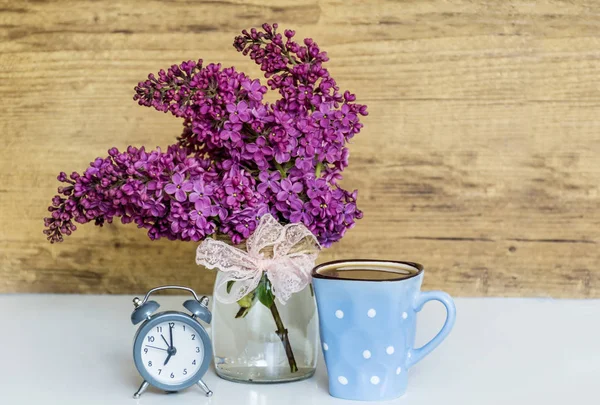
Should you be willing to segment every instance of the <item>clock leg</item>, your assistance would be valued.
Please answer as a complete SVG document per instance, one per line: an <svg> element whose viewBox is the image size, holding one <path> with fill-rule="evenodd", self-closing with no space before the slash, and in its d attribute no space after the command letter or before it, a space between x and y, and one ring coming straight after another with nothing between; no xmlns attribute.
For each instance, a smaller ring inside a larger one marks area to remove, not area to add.
<svg viewBox="0 0 600 405"><path fill-rule="evenodd" d="M149 384L148 382L144 380L137 391L133 396L134 399L139 399L142 393L148 388Z"/></svg>
<svg viewBox="0 0 600 405"><path fill-rule="evenodd" d="M214 394L202 380L198 380L197 384L205 393L207 397L210 397Z"/></svg>

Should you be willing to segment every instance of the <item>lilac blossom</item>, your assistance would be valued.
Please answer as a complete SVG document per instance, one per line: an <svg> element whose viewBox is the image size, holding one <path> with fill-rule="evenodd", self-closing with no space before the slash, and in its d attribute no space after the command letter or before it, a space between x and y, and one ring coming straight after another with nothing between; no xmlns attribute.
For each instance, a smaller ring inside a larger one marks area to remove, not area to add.
<svg viewBox="0 0 600 405"><path fill-rule="evenodd" d="M248 98L251 100L260 102L262 100L263 96L267 91L266 87L261 85L259 80L255 80L251 81L250 80L246 80L241 83L241 87L247 91Z"/></svg>
<svg viewBox="0 0 600 405"><path fill-rule="evenodd" d="M210 205L211 203L210 197L213 195L213 187L209 184L207 185L203 179L199 179L201 180L194 181L192 191L189 196L190 202L195 202L200 201L204 204Z"/></svg>
<svg viewBox="0 0 600 405"><path fill-rule="evenodd" d="M294 30L279 32L277 24L264 24L261 29L244 30L234 41L234 47L259 65L266 79L266 85L231 67L225 68L218 64L203 64L203 60L183 62L151 75L136 86L134 98L139 104L182 118L183 129L177 143L165 151L131 147L123 152L111 147L107 156L95 159L83 173L59 173L58 180L63 183L51 203L44 233L51 242L58 242L76 230L76 223L92 222L100 226L119 218L124 223L132 223L147 230L149 238L196 241L213 234L225 234L236 244L251 236L262 214L271 213L283 223L303 222L326 247L339 240L363 215L356 205L356 191L348 192L338 185L349 162L347 142L361 130L360 116L368 115L366 106L356 103L356 95L341 90L326 68L327 55L310 37L296 43ZM279 95L274 103L263 100L268 88Z"/></svg>
<svg viewBox="0 0 600 405"><path fill-rule="evenodd" d="M251 111L248 107L248 103L245 101L240 101L237 105L233 104L227 104L226 109L229 114L229 122L236 124L242 122L249 122L251 115Z"/></svg>
<svg viewBox="0 0 600 405"><path fill-rule="evenodd" d="M302 184L299 182L293 182L288 179L283 179L280 184L280 188L281 190L277 193L276 197L277 201L285 201L289 200L293 197L302 192L303 188Z"/></svg>
<svg viewBox="0 0 600 405"><path fill-rule="evenodd" d="M303 202L302 200L294 200L290 205L291 207L289 220L293 223L301 222L306 224L307 223L311 223L314 219L311 213L310 214L311 208L311 204L307 202Z"/></svg>
<svg viewBox="0 0 600 405"><path fill-rule="evenodd" d="M175 173L172 178L172 182L167 184L164 189L166 193L172 195L174 194L177 201L182 202L186 200L187 196L186 192L192 191L193 187L193 183L184 179L186 178L180 173Z"/></svg>
<svg viewBox="0 0 600 405"><path fill-rule="evenodd" d="M257 191L263 195L269 190L273 192L278 192L280 189L279 185L279 181L281 178L280 172L276 171L270 173L266 171L261 171L258 177L260 182L257 187Z"/></svg>

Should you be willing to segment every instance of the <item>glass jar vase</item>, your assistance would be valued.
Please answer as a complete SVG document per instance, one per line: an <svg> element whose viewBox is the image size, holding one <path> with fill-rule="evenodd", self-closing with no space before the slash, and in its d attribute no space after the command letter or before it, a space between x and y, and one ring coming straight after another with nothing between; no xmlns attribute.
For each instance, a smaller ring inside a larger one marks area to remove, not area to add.
<svg viewBox="0 0 600 405"><path fill-rule="evenodd" d="M214 298L213 303L212 339L216 372L222 378L233 381L251 383L272 383L297 381L311 377L315 373L318 349L318 323L315 299L311 284L303 290L292 295L285 305L276 300L268 307L261 302L249 296L246 303L241 300L228 305ZM219 285L224 274L219 271L215 285Z"/></svg>

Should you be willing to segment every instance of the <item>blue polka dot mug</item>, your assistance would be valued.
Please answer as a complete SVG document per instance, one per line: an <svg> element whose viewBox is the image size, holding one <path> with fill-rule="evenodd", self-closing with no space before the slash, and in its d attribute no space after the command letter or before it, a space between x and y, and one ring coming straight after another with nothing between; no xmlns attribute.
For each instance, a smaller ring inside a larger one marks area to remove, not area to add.
<svg viewBox="0 0 600 405"><path fill-rule="evenodd" d="M335 397L354 400L390 400L403 395L407 387L407 371L440 344L449 333L455 321L455 308L452 298L442 291L420 292L423 278L423 266L417 263L376 260L347 260L321 264L313 270L313 283L318 307L321 342L328 373L330 394ZM414 347L416 328L416 315L429 300L439 300L446 308L447 318L439 333L428 343L418 349Z"/></svg>

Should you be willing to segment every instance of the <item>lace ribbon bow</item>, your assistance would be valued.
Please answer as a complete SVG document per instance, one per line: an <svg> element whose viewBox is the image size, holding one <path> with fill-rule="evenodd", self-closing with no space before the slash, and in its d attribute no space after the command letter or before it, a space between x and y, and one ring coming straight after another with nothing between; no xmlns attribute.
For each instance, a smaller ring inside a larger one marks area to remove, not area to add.
<svg viewBox="0 0 600 405"><path fill-rule="evenodd" d="M320 246L315 236L302 223L295 223L282 226L271 214L266 214L261 218L258 226L255 231L246 241L246 252L223 242L208 238L203 241L197 249L196 263L210 269L216 268L224 273L225 277L219 277L215 290L215 298L224 303L232 303L237 301L257 287L264 271L271 283L274 296L283 304L289 299L292 294L301 291L310 283L311 274ZM227 292L227 285L229 281L234 281L229 292Z"/></svg>

